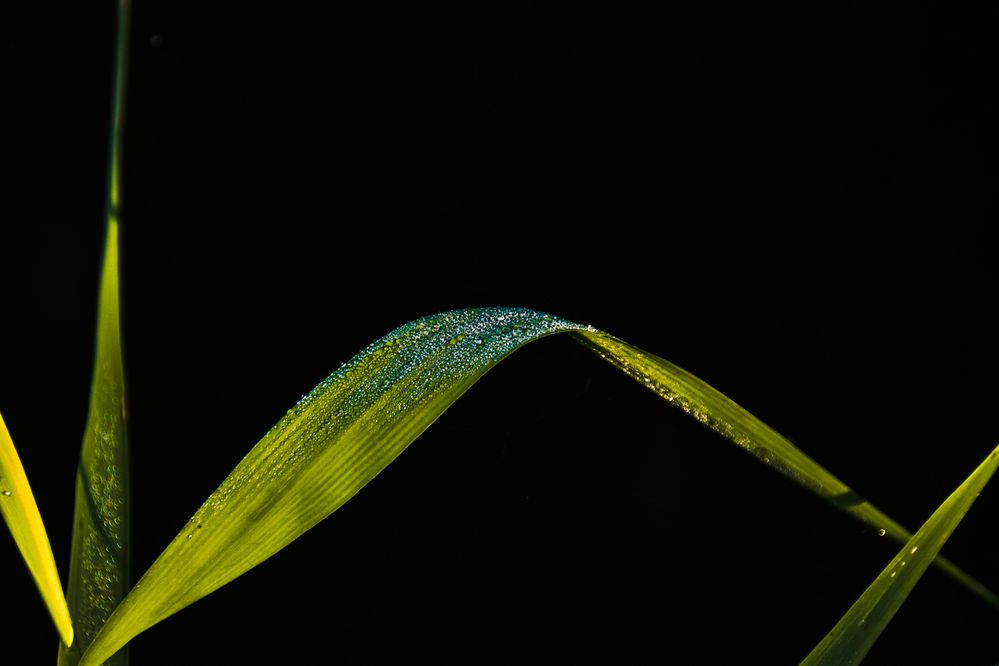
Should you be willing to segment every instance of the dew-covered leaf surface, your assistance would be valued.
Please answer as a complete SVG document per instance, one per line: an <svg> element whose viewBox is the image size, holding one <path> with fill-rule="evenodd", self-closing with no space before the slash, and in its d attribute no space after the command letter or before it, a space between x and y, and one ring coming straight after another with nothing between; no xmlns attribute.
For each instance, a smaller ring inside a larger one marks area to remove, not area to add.
<svg viewBox="0 0 999 666"><path fill-rule="evenodd" d="M896 538L908 539L908 534L778 434L700 380L669 363L595 329L531 310L507 308L480 308L433 315L402 326L365 349L310 392L262 438L187 523L116 610L81 661L84 666L101 663L134 636L259 564L336 510L381 471L477 380L513 351L539 338L567 331L625 373L773 467L877 529L888 524Z"/></svg>
<svg viewBox="0 0 999 666"><path fill-rule="evenodd" d="M997 447L953 493L947 498L893 559L826 636L804 660L801 664L814 665L835 665L860 663L903 603L958 524L963 518L999 465L999 447Z"/></svg>
<svg viewBox="0 0 999 666"><path fill-rule="evenodd" d="M77 473L68 599L76 633L76 641L70 650L60 646L60 664L73 665L96 635L128 590L128 462L124 376L118 307L117 250L118 224L113 220L109 223L101 285L95 362L89 410ZM124 652L111 663L124 663Z"/></svg>

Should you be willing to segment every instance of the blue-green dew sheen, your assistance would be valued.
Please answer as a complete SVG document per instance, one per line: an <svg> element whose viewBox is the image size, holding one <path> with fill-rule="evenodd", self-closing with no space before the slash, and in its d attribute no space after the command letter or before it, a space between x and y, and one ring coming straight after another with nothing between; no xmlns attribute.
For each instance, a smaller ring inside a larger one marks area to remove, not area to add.
<svg viewBox="0 0 999 666"><path fill-rule="evenodd" d="M366 364L380 361L377 374L348 392L338 410L341 414L364 410L385 393L394 384L409 379L414 381L412 388L388 414L395 415L412 405L414 401L426 399L428 388L440 389L473 374L484 372L524 344L553 333L580 330L594 330L551 315L523 308L506 308L495 307L458 310L428 316L405 324L368 346L307 394L273 429L280 430L317 399L329 396L338 384L354 384L348 380L355 372L363 372ZM337 421L333 414L328 421ZM429 372L418 372L429 367Z"/></svg>
<svg viewBox="0 0 999 666"><path fill-rule="evenodd" d="M433 419L414 418L415 414L432 413L434 418L485 372L518 347L551 333L584 328L567 321L524 309L489 308L450 312L426 317L404 325L368 346L301 399L273 428L213 494L192 520L195 531L228 505L233 496L265 487L274 496L274 484L301 494L298 502L307 503L328 492L330 486L350 489L344 501L395 458ZM335 441L344 452L335 469L323 470L325 488L300 487L299 475L313 468L316 457L328 452ZM249 515L254 519L270 505L264 503ZM396 430L399 437L397 445L387 445ZM326 510L327 515L342 502ZM444 400L440 411L434 406Z"/></svg>
<svg viewBox="0 0 999 666"><path fill-rule="evenodd" d="M278 479L292 479L324 450L322 445L348 433L364 441L351 465L344 468L367 469L364 461L373 456L387 464L404 448L384 450L384 429L404 417L411 420L413 410L421 411L443 397L458 398L452 394L456 386L463 390L511 352L529 342L557 332L586 329L569 321L526 309L482 308L436 314L405 324L368 346L303 397L270 431L247 458L259 454L252 469L241 464L208 500L206 507L221 509L238 488L253 488ZM364 431L379 435L369 440ZM413 428L402 424L407 433ZM335 476L336 480L351 478Z"/></svg>

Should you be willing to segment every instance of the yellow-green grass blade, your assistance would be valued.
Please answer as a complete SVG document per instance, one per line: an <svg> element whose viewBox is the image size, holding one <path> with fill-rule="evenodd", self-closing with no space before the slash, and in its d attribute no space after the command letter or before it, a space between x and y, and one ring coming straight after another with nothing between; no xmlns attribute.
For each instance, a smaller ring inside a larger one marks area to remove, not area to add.
<svg viewBox="0 0 999 666"><path fill-rule="evenodd" d="M129 589L129 512L128 445L126 433L127 413L120 310L121 172L130 6L128 0L119 0L115 71L109 146L104 250L99 287L94 365L88 414L77 472L68 600L76 631L76 642L69 648L60 645L58 663L62 666L74 665ZM122 649L109 663L119 666L127 664L127 653Z"/></svg>
<svg viewBox="0 0 999 666"><path fill-rule="evenodd" d="M859 495L805 454L788 440L721 393L698 378L664 359L643 351L615 337L599 331L581 331L575 335L587 346L616 367L765 463L875 530L901 543L910 539L911 533ZM939 556L934 563L946 574L994 607L999 608L999 598L991 591L945 558Z"/></svg>
<svg viewBox="0 0 999 666"><path fill-rule="evenodd" d="M859 664L903 603L958 524L963 518L999 465L999 447L997 447L953 493L937 509L825 637L803 661L804 666Z"/></svg>
<svg viewBox="0 0 999 666"><path fill-rule="evenodd" d="M522 309L488 308L442 313L407 324L369 346L320 384L285 415L243 459L156 560L106 624L81 661L82 666L101 663L134 636L214 590L266 559L337 509L383 469L467 389L508 354L532 341L559 332L571 332L616 366L753 453L763 461L833 501L850 496L853 515L875 526L887 526L901 534L905 532L875 509L857 510L864 502L795 447L713 389L682 370L599 331L544 314Z"/></svg>
<svg viewBox="0 0 999 666"><path fill-rule="evenodd" d="M67 645L73 643L73 629L69 612L47 534L22 465L5 423L0 414L0 511L28 567L63 642Z"/></svg>

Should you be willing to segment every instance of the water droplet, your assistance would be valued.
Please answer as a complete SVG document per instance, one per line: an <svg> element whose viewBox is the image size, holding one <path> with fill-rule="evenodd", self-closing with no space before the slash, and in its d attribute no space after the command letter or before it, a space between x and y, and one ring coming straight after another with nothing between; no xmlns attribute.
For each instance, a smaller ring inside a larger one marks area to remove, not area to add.
<svg viewBox="0 0 999 666"><path fill-rule="evenodd" d="M189 540L193 538L193 533L189 533L186 538Z"/></svg>
<svg viewBox="0 0 999 666"><path fill-rule="evenodd" d="M1 492L3 496L11 496L12 494L13 493L9 490L5 490Z"/></svg>
<svg viewBox="0 0 999 666"><path fill-rule="evenodd" d="M885 536L886 532L886 530L882 528L878 530L878 536L882 536L881 537Z"/></svg>
<svg viewBox="0 0 999 666"><path fill-rule="evenodd" d="M894 570L892 573L891 571L890 577L892 578L896 576L896 572Z"/></svg>
<svg viewBox="0 0 999 666"><path fill-rule="evenodd" d="M901 561L901 566L906 566L906 561L902 560L904 561Z"/></svg>
<svg viewBox="0 0 999 666"><path fill-rule="evenodd" d="M918 546L913 546L910 551L910 554L914 554L918 549Z"/></svg>

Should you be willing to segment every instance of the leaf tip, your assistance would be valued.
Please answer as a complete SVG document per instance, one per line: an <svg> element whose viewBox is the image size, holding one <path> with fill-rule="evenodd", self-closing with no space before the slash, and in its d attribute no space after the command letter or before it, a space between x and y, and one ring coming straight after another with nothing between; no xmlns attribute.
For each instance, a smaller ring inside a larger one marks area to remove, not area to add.
<svg viewBox="0 0 999 666"><path fill-rule="evenodd" d="M67 648L71 647L75 639L74 629L67 609L64 617L62 616L58 617L56 621L57 628L63 645Z"/></svg>

